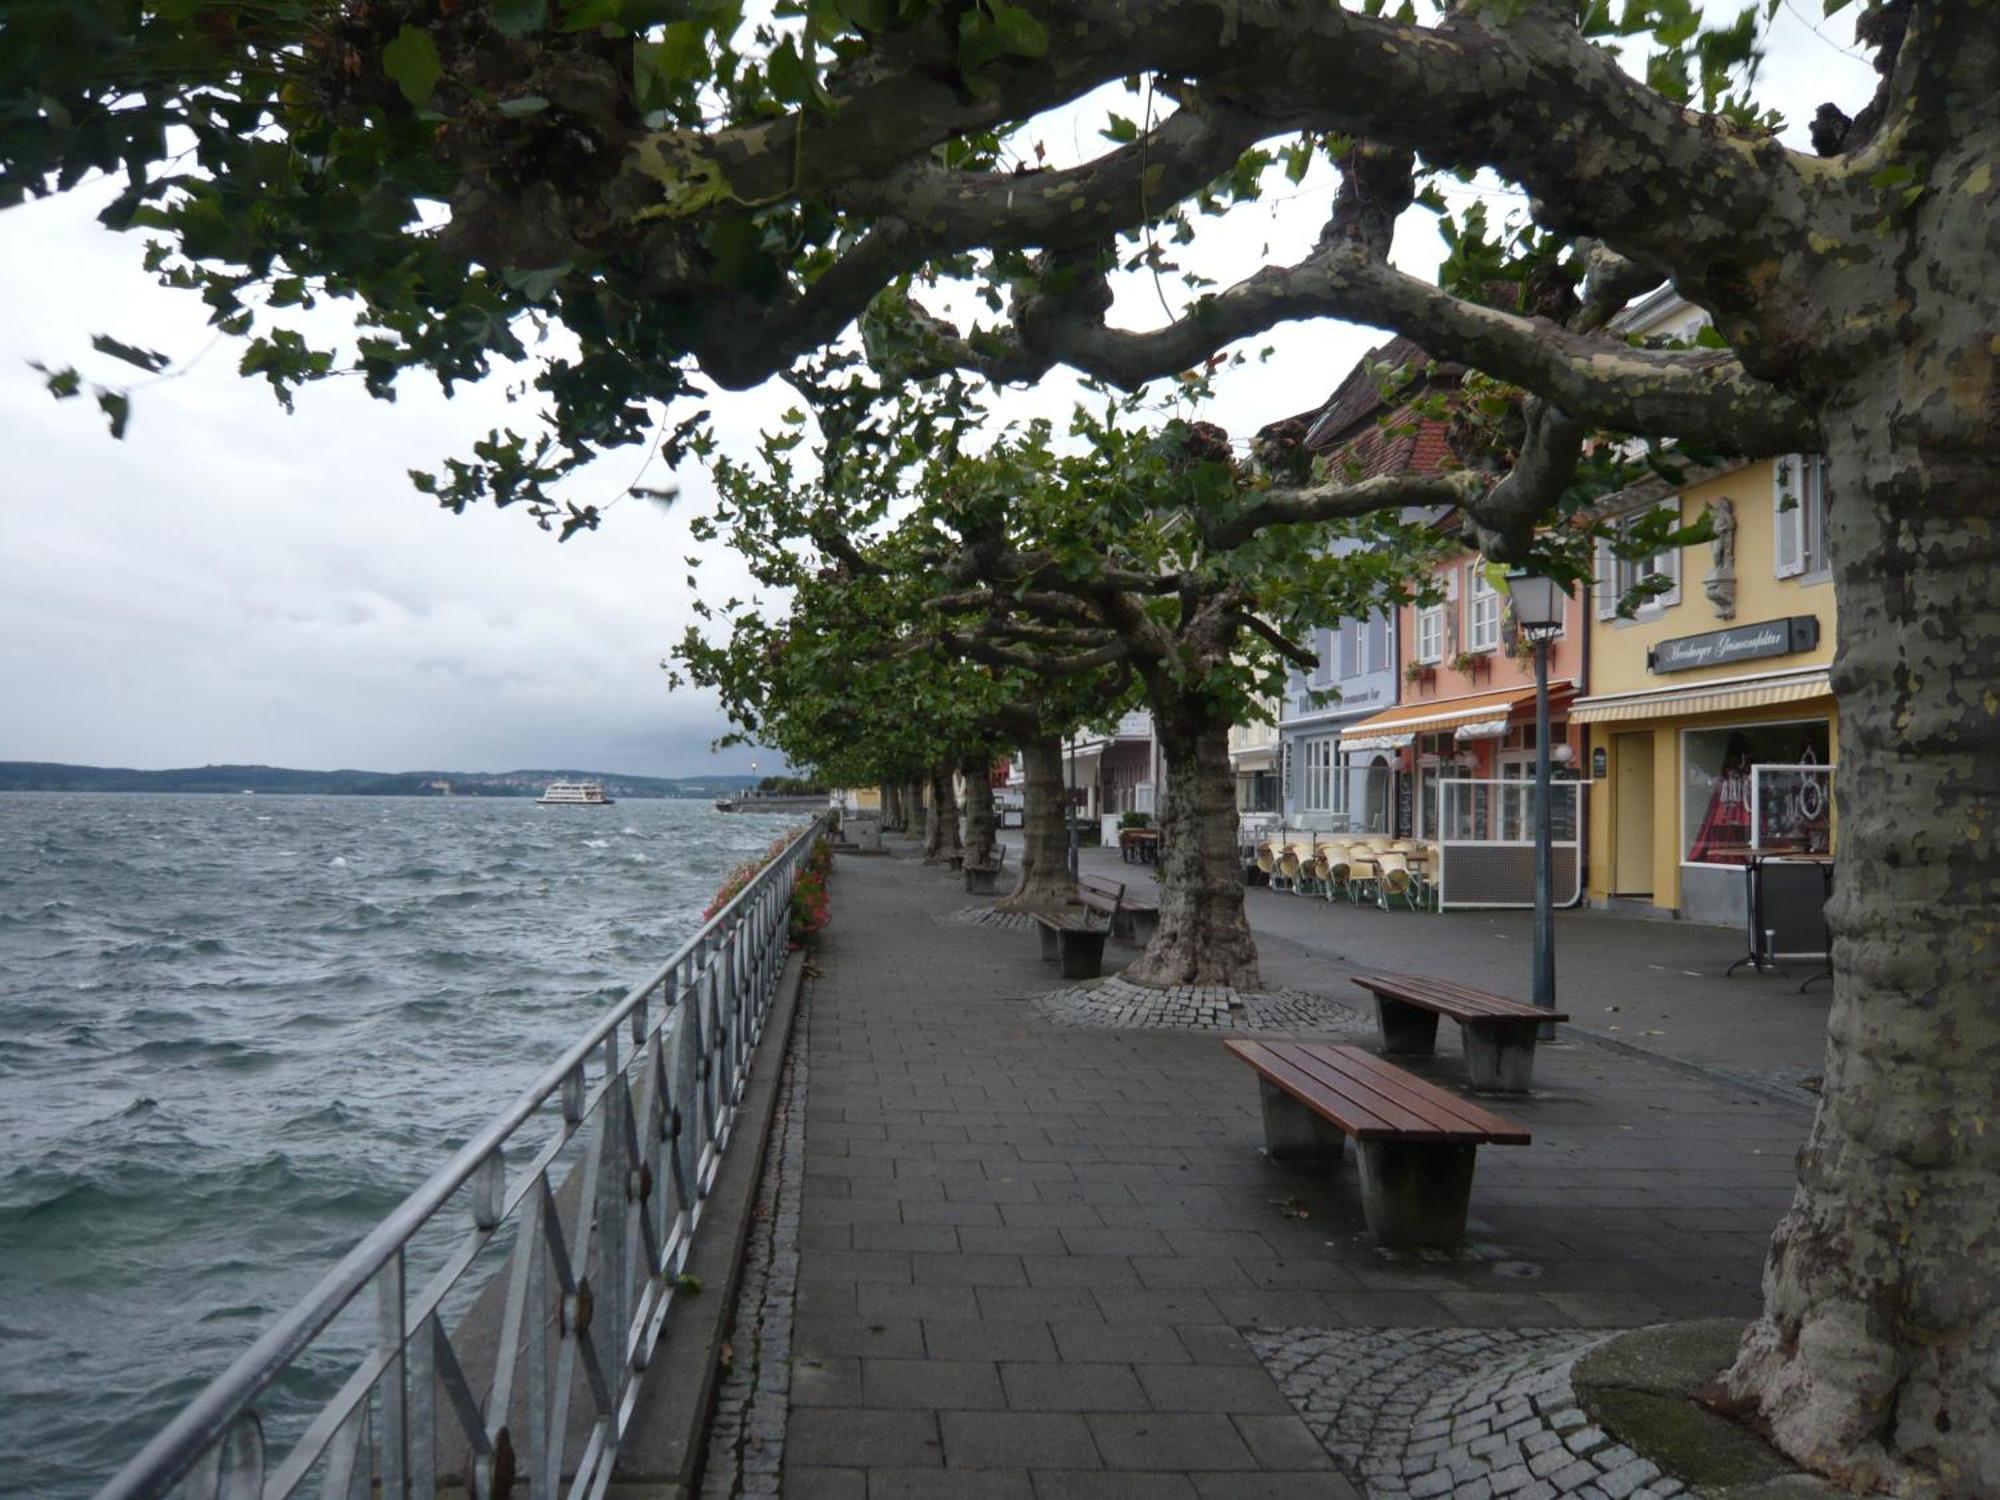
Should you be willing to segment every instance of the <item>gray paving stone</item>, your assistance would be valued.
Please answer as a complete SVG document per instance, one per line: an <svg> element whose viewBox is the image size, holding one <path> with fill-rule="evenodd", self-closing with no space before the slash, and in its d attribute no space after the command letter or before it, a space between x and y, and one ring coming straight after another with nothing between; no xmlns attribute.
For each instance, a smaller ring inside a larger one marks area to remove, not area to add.
<svg viewBox="0 0 2000 1500"><path fill-rule="evenodd" d="M998 1409L1006 1405L997 1366L990 1362L925 1359L865 1359L860 1361L862 1404L872 1408L948 1409Z"/></svg>
<svg viewBox="0 0 2000 1500"><path fill-rule="evenodd" d="M1094 1414L1086 1419L1107 1467L1119 1469L1160 1469L1183 1471L1222 1469L1257 1469L1257 1461L1227 1417L1216 1415L1174 1413Z"/></svg>
<svg viewBox="0 0 2000 1500"><path fill-rule="evenodd" d="M933 1413L914 1411L884 1411L850 1408L805 1408L792 1411L787 1423L786 1452L788 1461L805 1465L844 1467L915 1466L937 1465L943 1461L938 1432L938 1419Z"/></svg>
<svg viewBox="0 0 2000 1500"><path fill-rule="evenodd" d="M1071 1413L993 1412L945 1412L938 1417L944 1440L945 1462L953 1468L986 1469L1014 1469L1029 1461L1055 1468L1094 1468L1102 1465L1085 1418Z"/></svg>
<svg viewBox="0 0 2000 1500"><path fill-rule="evenodd" d="M1000 1369L1008 1406L1014 1410L1033 1411L1101 1412L1144 1411L1151 1407L1146 1390L1128 1364L1032 1363L1005 1365Z"/></svg>

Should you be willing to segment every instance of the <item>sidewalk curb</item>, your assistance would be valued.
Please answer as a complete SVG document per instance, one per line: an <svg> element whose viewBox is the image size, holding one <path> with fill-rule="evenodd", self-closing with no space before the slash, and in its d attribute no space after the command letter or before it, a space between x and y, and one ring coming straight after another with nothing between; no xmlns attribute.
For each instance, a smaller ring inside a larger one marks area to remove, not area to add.
<svg viewBox="0 0 2000 1500"><path fill-rule="evenodd" d="M702 1282L701 1294L674 1299L628 1431L628 1448L607 1491L607 1500L684 1500L697 1493L715 1396L721 1380L720 1351L733 1316L785 1057L789 1049L804 977L805 953L790 955L754 1058L740 1111L686 1269Z"/></svg>

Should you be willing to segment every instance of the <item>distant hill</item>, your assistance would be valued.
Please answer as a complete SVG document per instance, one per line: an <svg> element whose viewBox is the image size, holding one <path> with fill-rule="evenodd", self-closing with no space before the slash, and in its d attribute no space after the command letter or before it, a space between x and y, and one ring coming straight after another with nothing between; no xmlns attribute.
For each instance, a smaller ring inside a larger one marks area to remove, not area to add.
<svg viewBox="0 0 2000 1500"><path fill-rule="evenodd" d="M17 791L310 794L331 795L535 797L555 780L600 782L610 798L714 798L753 786L758 778L746 775L715 775L691 777L649 777L566 768L526 769L496 773L445 771L387 773L358 770L312 771L257 765L219 765L154 771L20 761L0 761L0 792Z"/></svg>

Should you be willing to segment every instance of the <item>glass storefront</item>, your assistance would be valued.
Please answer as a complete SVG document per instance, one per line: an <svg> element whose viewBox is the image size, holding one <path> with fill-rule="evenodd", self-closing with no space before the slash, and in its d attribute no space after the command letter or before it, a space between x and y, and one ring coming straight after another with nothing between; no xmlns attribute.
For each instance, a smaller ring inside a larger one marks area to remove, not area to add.
<svg viewBox="0 0 2000 1500"><path fill-rule="evenodd" d="M1761 794L1769 788L1785 799L1759 812L1764 825L1761 842L1769 843L1777 831L1790 847L1831 849L1831 802L1823 793L1825 778L1807 772L1780 778L1758 775L1754 767L1825 767L1832 761L1828 720L1818 720L1691 729L1682 733L1682 859L1693 864L1742 864L1752 843L1760 842L1752 830L1753 782Z"/></svg>

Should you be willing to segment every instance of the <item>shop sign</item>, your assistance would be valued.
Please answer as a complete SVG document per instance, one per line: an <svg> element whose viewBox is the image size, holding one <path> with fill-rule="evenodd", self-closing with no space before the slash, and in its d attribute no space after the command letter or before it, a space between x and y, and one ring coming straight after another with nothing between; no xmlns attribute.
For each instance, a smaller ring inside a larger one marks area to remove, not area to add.
<svg viewBox="0 0 2000 1500"><path fill-rule="evenodd" d="M1817 615L1802 615L1738 626L1663 641L1648 651L1648 666L1654 673L1671 673L1811 650L1818 645L1820 629Z"/></svg>

